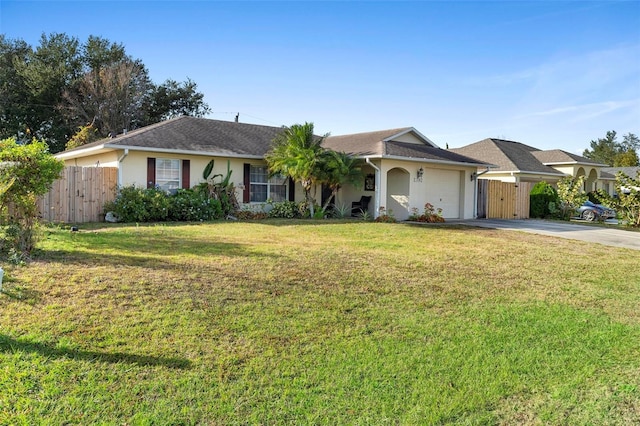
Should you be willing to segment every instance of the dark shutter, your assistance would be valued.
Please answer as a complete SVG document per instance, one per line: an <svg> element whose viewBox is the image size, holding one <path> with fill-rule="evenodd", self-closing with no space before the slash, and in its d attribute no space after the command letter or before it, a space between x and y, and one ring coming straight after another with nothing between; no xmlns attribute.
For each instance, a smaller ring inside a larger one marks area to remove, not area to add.
<svg viewBox="0 0 640 426"><path fill-rule="evenodd" d="M249 203L250 201L250 164L245 163L244 166L244 171L243 182L244 186L243 197L243 202L245 203Z"/></svg>
<svg viewBox="0 0 640 426"><path fill-rule="evenodd" d="M289 177L288 182L288 200L293 202L294 200L295 202L295 183L291 177Z"/></svg>
<svg viewBox="0 0 640 426"><path fill-rule="evenodd" d="M190 187L190 160L183 160L182 163L182 188L185 189L189 189Z"/></svg>
<svg viewBox="0 0 640 426"><path fill-rule="evenodd" d="M147 188L151 188L155 187L156 181L156 159L154 158L148 158L147 165Z"/></svg>

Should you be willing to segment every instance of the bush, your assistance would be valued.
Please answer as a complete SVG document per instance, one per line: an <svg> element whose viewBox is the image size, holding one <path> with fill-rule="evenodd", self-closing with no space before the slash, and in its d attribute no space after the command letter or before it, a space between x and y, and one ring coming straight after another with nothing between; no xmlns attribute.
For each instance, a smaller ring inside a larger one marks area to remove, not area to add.
<svg viewBox="0 0 640 426"><path fill-rule="evenodd" d="M206 192L200 190L184 189L180 189L174 196L170 197L169 219L176 221L205 221L218 219L223 217L223 211L220 202L209 197Z"/></svg>
<svg viewBox="0 0 640 426"><path fill-rule="evenodd" d="M37 197L48 192L52 183L60 176L65 164L51 155L44 141L34 141L25 144L17 143L15 139L10 138L0 141L0 223L11 226L8 238L3 237L2 246L13 244L9 249L26 258L36 246L38 232L38 218ZM11 215L6 214L9 206L11 206Z"/></svg>
<svg viewBox="0 0 640 426"><path fill-rule="evenodd" d="M550 206L552 202L555 207L558 203L558 195L556 189L549 184L543 181L535 184L530 193L530 218L544 218L551 215L551 210Z"/></svg>
<svg viewBox="0 0 640 426"><path fill-rule="evenodd" d="M418 213L418 209L414 207L411 210L411 214L408 218L409 221L413 221L431 223L441 223L446 222L442 216L442 209L440 208L436 209L431 203L426 203L424 207L424 212L421 214Z"/></svg>
<svg viewBox="0 0 640 426"><path fill-rule="evenodd" d="M223 216L220 202L209 197L206 192L196 189L188 189L178 190L174 196L157 188L142 189L132 185L119 188L118 194L113 202L105 203L104 211L112 211L121 222L152 222L172 220L177 221L199 221L219 219Z"/></svg>
<svg viewBox="0 0 640 426"><path fill-rule="evenodd" d="M296 202L290 201L285 201L281 202L273 203L271 209L268 213L268 216L274 218L286 218L290 219L294 218L298 218L302 216L299 206Z"/></svg>

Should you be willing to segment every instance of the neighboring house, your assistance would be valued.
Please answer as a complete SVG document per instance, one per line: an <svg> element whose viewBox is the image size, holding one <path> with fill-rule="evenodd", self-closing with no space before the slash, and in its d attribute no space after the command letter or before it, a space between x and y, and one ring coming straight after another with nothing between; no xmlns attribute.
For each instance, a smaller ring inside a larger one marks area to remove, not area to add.
<svg viewBox="0 0 640 426"><path fill-rule="evenodd" d="M264 156L271 146L271 142L282 128L190 117L180 117L56 154L68 166L99 167L117 167L119 185L157 186L167 190L190 187L202 181L202 171L211 159L215 160L214 174L225 174L229 163L238 198L246 206L261 205L267 201L303 200L302 189L287 179L269 178ZM324 147L353 154L367 162L364 167L367 178L361 188L342 188L337 201L349 205L364 195L372 195L369 212L377 217L380 206L392 211L398 220L407 219L413 206L421 211L427 201L442 209L444 218L474 218L475 173L478 168L486 168L488 164L440 148L412 127L385 131L330 137L325 140Z"/></svg>
<svg viewBox="0 0 640 426"><path fill-rule="evenodd" d="M555 184L562 178L566 176L585 176L584 190L588 192L598 189L604 189L611 193L612 188L610 175L602 172L606 164L601 164L587 158L558 149L552 150L541 150L518 142L491 138L483 140L460 148L451 149L451 151L485 162L491 163L499 166L489 171L479 171L482 179L490 179L516 183L523 182L536 182L545 181L551 184Z"/></svg>
<svg viewBox="0 0 640 426"><path fill-rule="evenodd" d="M628 176L633 179L640 179L640 167L637 166L633 167L606 167L602 169L602 174L608 176L610 180L609 186L611 189L606 191L611 194L615 194L615 185L616 175L620 172Z"/></svg>

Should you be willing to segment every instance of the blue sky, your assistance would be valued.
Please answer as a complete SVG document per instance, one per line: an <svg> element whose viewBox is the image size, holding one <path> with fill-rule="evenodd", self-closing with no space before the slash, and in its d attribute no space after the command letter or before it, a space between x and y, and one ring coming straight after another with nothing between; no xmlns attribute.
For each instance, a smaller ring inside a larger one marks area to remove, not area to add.
<svg viewBox="0 0 640 426"><path fill-rule="evenodd" d="M364 2L294 1L286 2L150 1L0 1L0 31L10 38L21 38L35 47L42 33L63 32L84 41L91 34L124 44L128 54L143 61L156 84L170 78L180 81L192 78L213 110L210 118L232 120L238 111L242 122L279 126L309 121L315 124L316 133L343 134L412 126L441 146L459 147L491 136L513 140L544 149L560 148L580 155L592 139L603 137L608 130L640 135L640 1L377 1Z"/></svg>

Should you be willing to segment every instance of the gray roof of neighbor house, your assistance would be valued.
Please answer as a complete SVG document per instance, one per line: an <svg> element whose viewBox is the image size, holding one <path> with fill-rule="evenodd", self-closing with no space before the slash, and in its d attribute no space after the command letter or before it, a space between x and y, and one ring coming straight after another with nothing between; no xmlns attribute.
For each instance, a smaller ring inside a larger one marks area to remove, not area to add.
<svg viewBox="0 0 640 426"><path fill-rule="evenodd" d="M550 150L539 150L535 149L532 153L540 162L547 165L552 164L581 164L597 166L606 166L606 164L599 163L588 158L575 154L570 153L560 149Z"/></svg>
<svg viewBox="0 0 640 426"><path fill-rule="evenodd" d="M640 167L636 166L634 167L606 167L601 169L603 175L605 172L613 178L615 178L615 176L619 171L634 179L640 176Z"/></svg>
<svg viewBox="0 0 640 426"><path fill-rule="evenodd" d="M565 175L563 173L543 164L534 154L537 149L518 142L491 138L489 138L463 147L451 149L451 151L497 165L499 167L491 171L516 171L526 173L531 173L556 175L560 177Z"/></svg>
<svg viewBox="0 0 640 426"><path fill-rule="evenodd" d="M187 116L182 116L131 131L113 138L101 140L61 153L67 155L80 151L103 147L116 149L131 148L153 151L168 151L201 153L240 157L263 157L270 147L272 141L284 128L191 117Z"/></svg>
<svg viewBox="0 0 640 426"><path fill-rule="evenodd" d="M488 166L488 163L440 148L412 127L405 127L378 131L328 137L322 142L323 147L361 157L372 157L420 160L427 162L448 163L462 163L475 166ZM423 143L405 142L393 139L401 137L410 133Z"/></svg>

